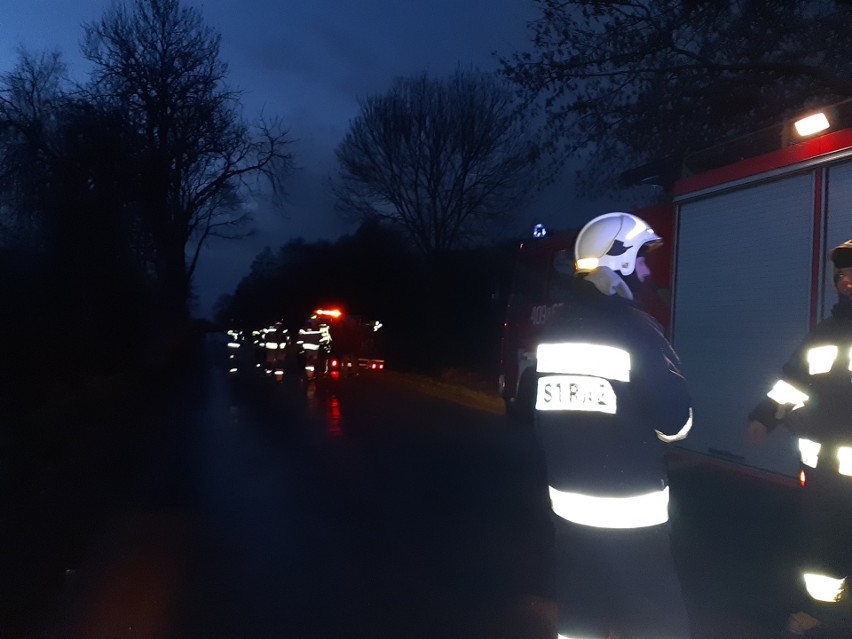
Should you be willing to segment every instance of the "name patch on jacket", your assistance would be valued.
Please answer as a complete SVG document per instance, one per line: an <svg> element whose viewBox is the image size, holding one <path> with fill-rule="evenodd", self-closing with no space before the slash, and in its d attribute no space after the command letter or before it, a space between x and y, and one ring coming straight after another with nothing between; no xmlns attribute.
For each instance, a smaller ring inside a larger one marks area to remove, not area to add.
<svg viewBox="0 0 852 639"><path fill-rule="evenodd" d="M538 384L536 406L536 410L570 410L608 413L615 414L617 407L615 393L609 381L598 377L570 375L552 375L539 378Z"/></svg>
<svg viewBox="0 0 852 639"><path fill-rule="evenodd" d="M617 409L616 395L609 380L630 382L630 354L625 350L610 346L589 343L567 342L539 345L537 349L537 372L541 374L538 381L536 404L536 410L574 410L615 414Z"/></svg>

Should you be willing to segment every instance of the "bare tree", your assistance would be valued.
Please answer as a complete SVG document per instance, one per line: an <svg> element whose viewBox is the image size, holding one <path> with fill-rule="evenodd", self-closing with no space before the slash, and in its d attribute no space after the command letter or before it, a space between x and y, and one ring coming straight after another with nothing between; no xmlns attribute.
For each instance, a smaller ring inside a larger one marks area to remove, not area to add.
<svg viewBox="0 0 852 639"><path fill-rule="evenodd" d="M89 90L93 99L119 109L143 140L142 221L150 239L151 269L168 303L177 313L184 309L197 261L206 239L213 236L235 238L245 235L251 220L243 201L253 178L265 177L277 193L283 176L293 160L287 150L286 133L277 122L260 122L253 130L241 117L239 94L226 86L227 65L220 60L220 36L205 25L198 9L182 6L180 0L133 0L129 6L113 5L98 22L85 25L84 55L95 65Z"/></svg>
<svg viewBox="0 0 852 639"><path fill-rule="evenodd" d="M0 222L5 230L34 247L39 244L35 236L42 225L45 208L46 187L49 183L50 166L54 156L53 144L63 106L68 100L66 68L58 52L44 52L37 55L20 48L16 67L0 76Z"/></svg>
<svg viewBox="0 0 852 639"><path fill-rule="evenodd" d="M21 49L16 67L0 77L0 218L2 234L0 252L5 260L6 297L1 305L9 309L0 320L7 329L36 334L40 331L55 331L58 317L65 335L77 338L63 340L62 347L41 347L57 365L104 371L108 361L114 362L133 347L127 344L110 344L111 327L121 326L127 329L145 315L149 286L139 256L138 242L134 234L136 209L133 205L138 183L139 135L128 130L122 113L106 111L87 101L65 81L64 67L58 53L33 54Z"/></svg>
<svg viewBox="0 0 852 639"><path fill-rule="evenodd" d="M495 233L535 185L534 172L537 149L516 111L512 92L495 77L475 72L458 71L446 80L430 79L426 74L397 80L386 94L362 99L360 114L335 152L340 164L339 180L335 186L339 209L349 218L361 221L374 219L385 220L401 226L421 252L436 254Z"/></svg>
<svg viewBox="0 0 852 639"><path fill-rule="evenodd" d="M831 0L728 0L715 2L687 0L535 0L542 16L530 24L533 48L502 59L502 69L531 103L544 110L550 152L560 161L584 153L589 157L578 185L587 194L602 186L613 188L624 170L652 160L671 158L675 165L693 151L773 125L804 108L852 97L852 41L848 36L852 6Z"/></svg>

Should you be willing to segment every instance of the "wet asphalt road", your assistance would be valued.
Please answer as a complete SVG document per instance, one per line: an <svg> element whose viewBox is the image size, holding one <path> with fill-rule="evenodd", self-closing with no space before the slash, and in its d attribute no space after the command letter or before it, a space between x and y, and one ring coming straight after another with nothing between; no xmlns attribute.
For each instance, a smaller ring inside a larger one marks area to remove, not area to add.
<svg viewBox="0 0 852 639"><path fill-rule="evenodd" d="M80 480L58 486L41 507L51 509L15 540L21 551L11 563L18 586L7 583L2 637L303 638L546 638L553 575L548 517L541 495L542 468L532 438L507 428L502 416L453 403L367 376L313 383L234 380L217 362L147 419L159 420L157 445L138 452L138 463L127 468L131 476L111 487ZM674 546L696 639L783 637L782 624L790 605L789 575L794 549L787 526L790 487L680 457L672 473Z"/></svg>

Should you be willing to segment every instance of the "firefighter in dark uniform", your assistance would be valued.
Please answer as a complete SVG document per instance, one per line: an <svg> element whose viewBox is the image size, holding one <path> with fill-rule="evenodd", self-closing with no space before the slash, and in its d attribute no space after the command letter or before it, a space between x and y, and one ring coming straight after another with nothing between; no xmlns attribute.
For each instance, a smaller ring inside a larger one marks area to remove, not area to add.
<svg viewBox="0 0 852 639"><path fill-rule="evenodd" d="M536 427L546 460L550 502L554 516L557 563L558 634L563 637L683 639L690 636L688 619L671 550L668 508L669 493L665 455L668 444L685 438L692 424L691 402L686 382L679 369L679 360L657 321L634 305L633 299L651 275L644 256L662 241L644 220L628 213L615 212L599 216L584 226L574 243L577 272L569 299L546 326L537 354Z"/></svg>
<svg viewBox="0 0 852 639"><path fill-rule="evenodd" d="M759 442L776 426L783 423L798 440L800 459L800 542L803 554L801 568L798 575L805 605L788 620L788 630L802 635L813 628L823 625L823 631L834 625L850 623L850 599L847 593L847 578L852 567L852 239L832 249L833 281L839 298L830 315L810 332L783 367L781 376L749 416L748 434L751 441Z"/></svg>

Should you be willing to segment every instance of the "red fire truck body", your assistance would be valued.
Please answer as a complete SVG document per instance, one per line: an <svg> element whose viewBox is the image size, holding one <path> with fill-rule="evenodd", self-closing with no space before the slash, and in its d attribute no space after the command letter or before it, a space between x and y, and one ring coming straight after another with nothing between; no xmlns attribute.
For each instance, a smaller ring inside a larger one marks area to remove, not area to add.
<svg viewBox="0 0 852 639"><path fill-rule="evenodd" d="M852 237L852 129L843 129L681 179L674 185L673 196L677 225L672 314L672 341L681 358L694 402L694 428L683 447L789 477L798 473L798 452L791 433L778 427L762 447L749 444L746 437L746 416L777 379L784 363L812 326L830 314L836 298L832 282L832 268L826 257L831 248Z"/></svg>

